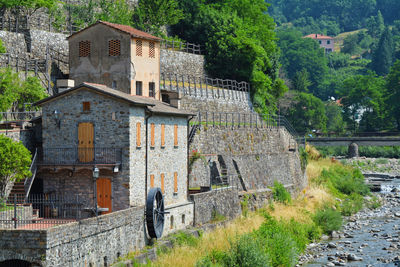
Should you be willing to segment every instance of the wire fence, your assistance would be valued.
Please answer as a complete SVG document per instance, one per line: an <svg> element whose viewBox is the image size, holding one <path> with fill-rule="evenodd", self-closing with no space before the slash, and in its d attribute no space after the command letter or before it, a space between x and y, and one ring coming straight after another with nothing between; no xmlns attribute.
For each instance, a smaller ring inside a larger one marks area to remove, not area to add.
<svg viewBox="0 0 400 267"><path fill-rule="evenodd" d="M0 201L0 229L45 229L59 225L77 221L96 215L96 209L91 201L88 201L87 197L82 195L65 195L47 194L31 195L27 200L24 195L15 194L8 200L4 201Z"/></svg>

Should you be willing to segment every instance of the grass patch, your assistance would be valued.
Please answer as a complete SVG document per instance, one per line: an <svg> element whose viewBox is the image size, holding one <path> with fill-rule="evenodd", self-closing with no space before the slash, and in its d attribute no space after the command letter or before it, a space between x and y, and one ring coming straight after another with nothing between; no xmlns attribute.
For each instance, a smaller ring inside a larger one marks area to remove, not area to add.
<svg viewBox="0 0 400 267"><path fill-rule="evenodd" d="M379 158L375 160L375 163L378 164L388 164L389 160L388 162L388 159L383 158Z"/></svg>

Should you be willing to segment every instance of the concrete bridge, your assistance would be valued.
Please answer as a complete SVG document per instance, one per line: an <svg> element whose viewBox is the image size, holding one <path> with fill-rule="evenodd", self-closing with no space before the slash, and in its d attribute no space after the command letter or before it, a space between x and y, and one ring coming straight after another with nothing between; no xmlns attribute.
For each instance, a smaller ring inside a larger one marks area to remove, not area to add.
<svg viewBox="0 0 400 267"><path fill-rule="evenodd" d="M315 146L348 146L353 143L357 144L359 146L400 146L400 137L317 137L313 138L307 138L307 142Z"/></svg>

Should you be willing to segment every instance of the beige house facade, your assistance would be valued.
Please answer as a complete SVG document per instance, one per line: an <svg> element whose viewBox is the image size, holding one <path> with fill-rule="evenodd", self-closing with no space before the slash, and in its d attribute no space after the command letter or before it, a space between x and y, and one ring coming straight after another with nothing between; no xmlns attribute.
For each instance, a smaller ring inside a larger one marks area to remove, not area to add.
<svg viewBox="0 0 400 267"><path fill-rule="evenodd" d="M160 71L160 38L151 35L128 26L101 21L98 22L68 37L70 56L69 60L70 68L70 79L75 80L75 84L79 84L85 82L103 84L113 89L132 95L150 97L160 101L161 96L159 83Z"/></svg>

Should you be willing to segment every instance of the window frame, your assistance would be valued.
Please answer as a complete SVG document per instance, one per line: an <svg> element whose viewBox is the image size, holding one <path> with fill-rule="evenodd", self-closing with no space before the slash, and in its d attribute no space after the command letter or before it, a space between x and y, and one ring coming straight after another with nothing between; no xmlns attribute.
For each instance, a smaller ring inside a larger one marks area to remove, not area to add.
<svg viewBox="0 0 400 267"><path fill-rule="evenodd" d="M143 82L141 81L136 81L135 86L136 84L136 95L141 96L143 96ZM141 86L138 86L139 85Z"/></svg>

